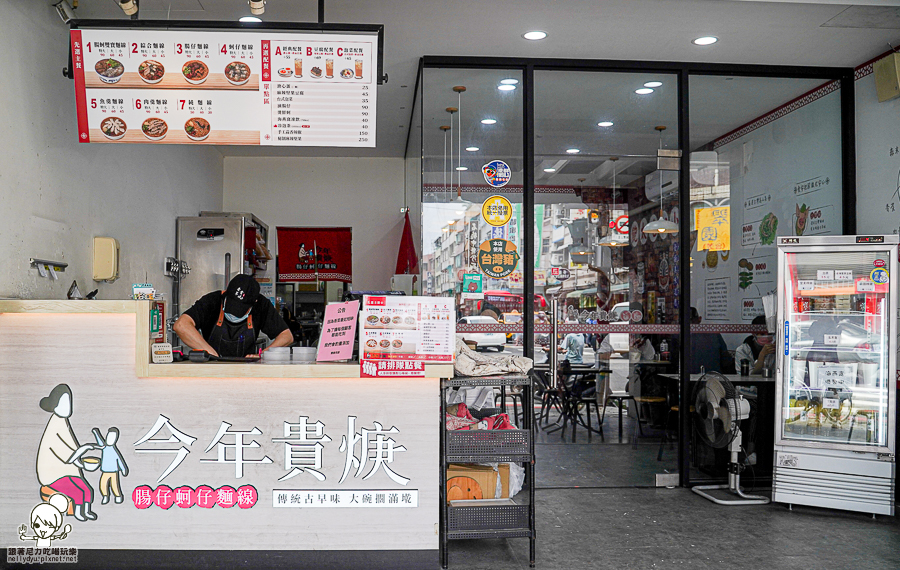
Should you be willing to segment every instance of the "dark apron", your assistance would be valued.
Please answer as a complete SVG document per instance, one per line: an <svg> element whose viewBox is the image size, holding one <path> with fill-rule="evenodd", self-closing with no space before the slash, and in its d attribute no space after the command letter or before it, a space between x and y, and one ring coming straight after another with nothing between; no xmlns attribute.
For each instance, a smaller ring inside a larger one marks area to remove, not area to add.
<svg viewBox="0 0 900 570"><path fill-rule="evenodd" d="M209 337L208 342L222 357L243 357L249 354L255 353L256 335L253 329L252 320L252 315L248 316L246 323L231 323L224 319L224 304L220 311L218 320Z"/></svg>

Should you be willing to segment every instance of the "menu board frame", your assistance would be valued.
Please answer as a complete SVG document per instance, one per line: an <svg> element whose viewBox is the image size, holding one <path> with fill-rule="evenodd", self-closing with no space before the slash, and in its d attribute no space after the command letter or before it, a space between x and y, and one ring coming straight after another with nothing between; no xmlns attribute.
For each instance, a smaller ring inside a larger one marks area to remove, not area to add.
<svg viewBox="0 0 900 570"><path fill-rule="evenodd" d="M212 21L116 20L80 20L70 22L69 66L65 74L74 80L79 142L285 146L292 147L376 147L377 87L387 80L383 70L384 25L378 24L305 23L287 22L248 23ZM142 53L130 51L137 43L128 44L113 35L106 44L111 54L88 54L89 36L99 34L135 34ZM198 33L199 42L209 38L209 43L192 45L209 51L188 54L189 45L167 40L157 46L150 33L169 35ZM111 65L126 69L107 80L103 69L93 69L109 56ZM207 72L198 80L179 68L194 61ZM243 82L238 82L227 74L232 66L243 72ZM149 77L144 64L158 65L160 77ZM248 53L235 56L232 47L244 48ZM233 112L229 110L255 108L252 114ZM228 54L218 51L217 44L228 44ZM285 65L299 69L288 75ZM219 66L234 60L225 67L224 75ZM301 61L307 60L301 75Z"/></svg>

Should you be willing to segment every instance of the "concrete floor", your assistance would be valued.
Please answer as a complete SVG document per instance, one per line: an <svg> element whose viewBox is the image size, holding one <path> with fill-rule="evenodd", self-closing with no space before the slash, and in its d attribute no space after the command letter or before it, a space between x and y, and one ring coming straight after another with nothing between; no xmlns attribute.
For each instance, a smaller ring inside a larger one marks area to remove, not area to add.
<svg viewBox="0 0 900 570"><path fill-rule="evenodd" d="M685 489L631 489L541 489L536 492L537 538L536 567L544 569L654 569L658 568L701 569L768 569L855 568L895 570L900 567L900 523L897 518L879 516L874 520L868 515L796 506L791 512L783 505L732 507L716 505ZM468 570L529 569L528 539L451 541L450 546L450 567Z"/></svg>

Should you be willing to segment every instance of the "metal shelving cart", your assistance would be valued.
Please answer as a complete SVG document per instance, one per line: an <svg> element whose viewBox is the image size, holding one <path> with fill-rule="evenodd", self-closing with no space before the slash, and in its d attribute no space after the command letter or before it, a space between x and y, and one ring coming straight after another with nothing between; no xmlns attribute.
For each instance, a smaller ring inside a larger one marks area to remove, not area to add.
<svg viewBox="0 0 900 570"><path fill-rule="evenodd" d="M441 483L440 494L441 564L443 569L448 567L448 541L456 539L507 538L526 537L530 539L530 567L535 566L535 512L533 406L531 377L525 374L481 377L459 377L442 380L441 407ZM506 504L498 505L494 499L490 505L468 506L450 506L447 501L447 468L449 463L482 463L487 462L523 463L525 467L525 486L527 490L527 504L520 501L525 497L505 499ZM501 387L501 412L505 412L506 388L521 385L522 424L518 430L446 430L446 390L462 386L478 386Z"/></svg>

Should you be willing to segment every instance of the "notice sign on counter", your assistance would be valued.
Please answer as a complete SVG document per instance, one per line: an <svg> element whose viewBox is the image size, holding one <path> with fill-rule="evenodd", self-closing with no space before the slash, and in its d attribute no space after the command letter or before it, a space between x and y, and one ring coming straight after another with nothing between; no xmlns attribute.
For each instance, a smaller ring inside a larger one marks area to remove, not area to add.
<svg viewBox="0 0 900 570"><path fill-rule="evenodd" d="M79 142L350 147L375 147L375 124L378 34L341 34L135 29L72 29L71 38Z"/></svg>
<svg viewBox="0 0 900 570"><path fill-rule="evenodd" d="M364 297L360 323L360 346L361 360L395 360L441 362L452 362L455 348L455 312L454 299L441 297L397 296L368 296Z"/></svg>
<svg viewBox="0 0 900 570"><path fill-rule="evenodd" d="M322 332L319 342L316 361L327 361L346 360L352 357L359 306L359 300L343 303L333 303L326 306Z"/></svg>

